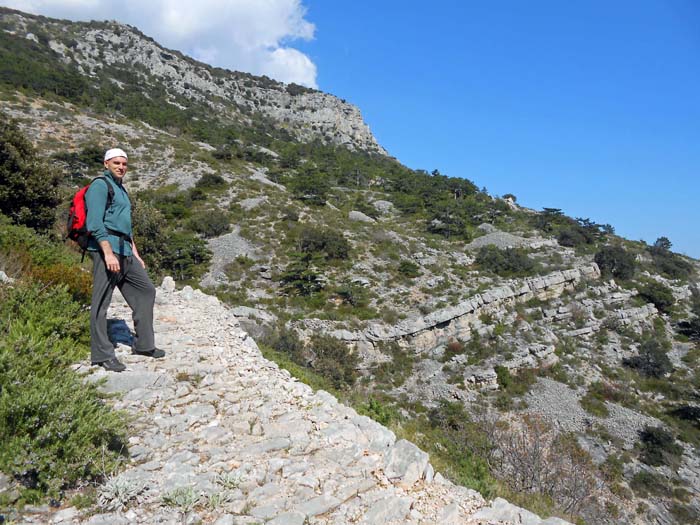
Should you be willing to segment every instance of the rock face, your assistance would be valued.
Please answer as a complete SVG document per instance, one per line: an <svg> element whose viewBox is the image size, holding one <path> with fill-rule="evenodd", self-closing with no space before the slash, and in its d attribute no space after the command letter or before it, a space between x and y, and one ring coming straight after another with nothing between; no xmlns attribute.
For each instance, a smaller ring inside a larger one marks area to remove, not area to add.
<svg viewBox="0 0 700 525"><path fill-rule="evenodd" d="M115 77L120 70L137 76L143 85L161 84L173 97L172 105L180 105L175 99L204 104L226 116L245 121L247 114L257 113L291 132L300 140L306 142L318 139L325 143L345 146L351 149L387 154L370 132L357 107L326 93L294 85L286 85L268 78L211 67L174 51L165 49L133 27L113 22L73 22L34 16L0 7L0 28L19 38L26 39L31 25L49 36L46 45L34 36L34 42L52 54L63 63L76 66L79 72L89 77L100 77L108 79L122 89L121 82Z"/></svg>
<svg viewBox="0 0 700 525"><path fill-rule="evenodd" d="M595 262L587 265L564 271L557 271L547 275L525 279L489 289L458 304L434 311L425 316L406 319L393 326L388 326L382 323L373 323L365 330L352 332L347 330L338 330L331 332L333 336L357 346L359 350L372 351L370 347L385 341L398 341L418 352L424 352L446 343L452 338L463 340L469 339L473 326L480 324L479 318L482 314L491 313L504 306L527 301L534 298L547 299L558 296L564 291L570 289L581 279L594 279L600 277L600 271Z"/></svg>
<svg viewBox="0 0 700 525"><path fill-rule="evenodd" d="M498 231L491 225L485 224L478 227L483 231L487 231L486 235L477 238L466 246L466 250L476 250L482 247L491 245L501 249L521 247L527 247L536 249L544 247L555 247L559 244L553 239L534 238L530 239L511 234L512 233Z"/></svg>
<svg viewBox="0 0 700 525"><path fill-rule="evenodd" d="M536 515L528 511L513 505L501 498L496 498L490 507L484 508L480 510L475 514L475 518L482 520L488 523L516 523L524 525L566 525L568 522L558 518L550 518L543 521Z"/></svg>
<svg viewBox="0 0 700 525"><path fill-rule="evenodd" d="M575 432L582 433L588 428L595 424L605 429L612 435L623 441L625 447L631 448L638 439L639 432L647 426L655 427L663 424L660 420L622 406L607 402L606 407L610 414L605 417L595 416L585 411L578 402L582 394L559 382L546 378L539 378L532 392L528 393L525 398L528 405L527 412L541 417L550 422L563 432Z"/></svg>
<svg viewBox="0 0 700 525"><path fill-rule="evenodd" d="M119 375L86 364L75 366L90 381L106 380L100 388L119 395L109 401L135 418L129 432L129 462L124 471L108 480L98 493L103 510L81 511L71 507L52 514L48 507L24 514L21 523L108 524L196 523L239 524L266 523L279 524L445 524L488 524L506 503L499 503L490 509L478 493L452 484L434 472L427 454L372 420L339 403L334 397L323 391L315 392L263 358L254 341L241 329L234 315L214 298L187 287L178 293L168 278L157 292L155 325L157 344L168 352L165 358L157 360L128 354L128 345L119 345L117 353L129 368ZM110 318L130 319L130 311L120 297L116 297L109 314ZM508 506L509 516L528 516L528 523L545 523L524 510ZM117 328L125 323L119 321L112 323ZM502 525L521 522L504 520Z"/></svg>
<svg viewBox="0 0 700 525"><path fill-rule="evenodd" d="M362 222L369 223L374 223L375 221L374 219L361 212L353 210L349 212L348 216L349 220Z"/></svg>
<svg viewBox="0 0 700 525"><path fill-rule="evenodd" d="M202 286L215 286L222 283L229 282L225 272L227 264L239 257L246 257L254 260L260 258L254 246L248 241L240 236L240 227L236 224L230 233L209 240L208 244L213 254L210 269L201 280Z"/></svg>

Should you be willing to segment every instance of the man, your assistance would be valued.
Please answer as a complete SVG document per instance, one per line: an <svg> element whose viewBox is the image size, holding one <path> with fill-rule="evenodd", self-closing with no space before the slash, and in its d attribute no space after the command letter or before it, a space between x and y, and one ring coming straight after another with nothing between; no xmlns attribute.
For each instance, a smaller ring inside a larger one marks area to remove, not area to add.
<svg viewBox="0 0 700 525"><path fill-rule="evenodd" d="M88 246L93 262L93 287L90 323L92 365L100 365L108 371L121 372L127 368L115 357L115 348L108 336L106 316L114 288L118 287L132 310L135 333L132 345L132 353L157 358L163 357L166 353L155 346L153 327L153 310L155 298L155 288L149 278L132 237L131 212L131 203L122 183L128 168L127 154L119 148L107 150L104 159L104 179L96 179L85 194L87 211L86 226L91 233ZM112 189L112 197L108 207L109 193L108 184Z"/></svg>

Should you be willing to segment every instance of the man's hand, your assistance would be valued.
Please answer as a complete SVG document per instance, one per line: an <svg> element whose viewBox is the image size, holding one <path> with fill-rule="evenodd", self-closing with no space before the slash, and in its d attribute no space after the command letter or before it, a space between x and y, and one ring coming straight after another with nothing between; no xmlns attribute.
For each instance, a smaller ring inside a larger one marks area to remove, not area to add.
<svg viewBox="0 0 700 525"><path fill-rule="evenodd" d="M119 260L114 253L108 253L110 254L105 254L104 258L107 269L111 272L117 273L120 271L120 267Z"/></svg>

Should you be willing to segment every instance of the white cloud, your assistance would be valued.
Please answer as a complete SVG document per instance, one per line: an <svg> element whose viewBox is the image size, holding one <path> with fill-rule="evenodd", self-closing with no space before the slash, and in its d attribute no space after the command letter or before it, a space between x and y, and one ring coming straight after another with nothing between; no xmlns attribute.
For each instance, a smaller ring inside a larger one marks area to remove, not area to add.
<svg viewBox="0 0 700 525"><path fill-rule="evenodd" d="M295 40L310 40L314 37L315 26L305 19L306 11L300 0L109 0L10 0L0 2L5 6L37 14L76 20L109 19L131 24L167 47L177 49L204 62L223 67L259 74L264 74L284 82L294 82L316 88L316 66L307 55L288 45Z"/></svg>
<svg viewBox="0 0 700 525"><path fill-rule="evenodd" d="M295 71L298 79L297 83L308 86L316 86L316 78L317 70L315 64L304 54L295 49L282 47L278 47L269 55L270 61L268 65L269 76L273 78L278 78L285 70L290 69Z"/></svg>

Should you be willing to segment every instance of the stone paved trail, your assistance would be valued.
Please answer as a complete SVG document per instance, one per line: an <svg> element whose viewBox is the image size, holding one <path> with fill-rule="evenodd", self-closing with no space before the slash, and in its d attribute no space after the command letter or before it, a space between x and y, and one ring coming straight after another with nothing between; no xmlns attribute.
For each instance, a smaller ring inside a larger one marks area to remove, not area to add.
<svg viewBox="0 0 700 525"><path fill-rule="evenodd" d="M96 367L76 366L89 380L106 379L103 390L120 394L109 401L135 417L129 429L129 466L101 488L100 509L87 512L71 508L25 515L23 523L111 525L134 524L266 524L270 525L391 524L470 524L515 523L550 525L566 523L557 519L543 520L500 499L488 506L479 493L452 484L433 471L426 454L405 440L397 440L392 432L321 391L316 393L264 358L253 340L242 330L234 316L214 298L188 288L177 292L169 278L158 291L156 309L156 337L158 345L167 351L167 357L157 360L128 354L128 345L119 343L117 354L129 367L123 374L110 374ZM129 309L116 295L108 317L115 319L130 319ZM116 340L126 344L131 336L125 323L115 322L112 331Z"/></svg>

